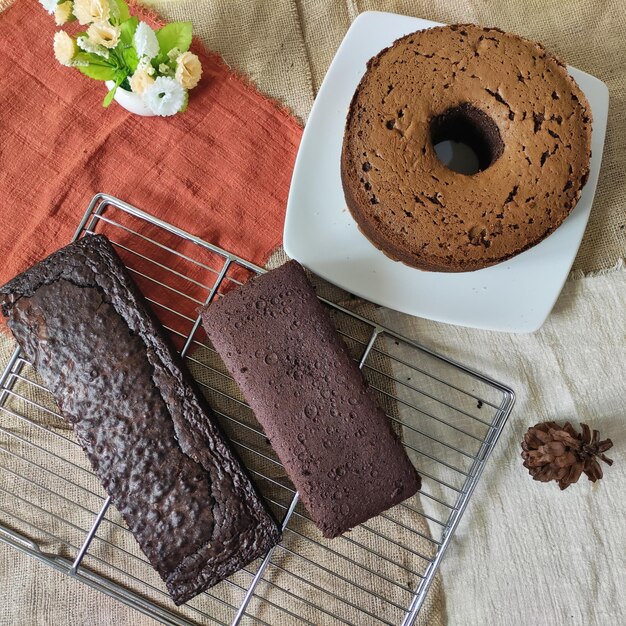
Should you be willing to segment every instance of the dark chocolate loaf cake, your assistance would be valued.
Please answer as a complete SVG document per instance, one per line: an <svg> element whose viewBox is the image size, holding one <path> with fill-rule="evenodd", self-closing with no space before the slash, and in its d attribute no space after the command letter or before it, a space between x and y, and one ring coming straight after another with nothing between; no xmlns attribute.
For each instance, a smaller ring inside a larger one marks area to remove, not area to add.
<svg viewBox="0 0 626 626"><path fill-rule="evenodd" d="M313 520L327 538L335 537L413 495L420 488L420 479L363 377L298 263L292 260L280 268L254 279L205 308L202 313L205 330L250 404L300 495Z"/></svg>
<svg viewBox="0 0 626 626"><path fill-rule="evenodd" d="M0 289L3 313L26 358L30 359L55 397L64 417L73 424L75 435L87 454L93 468L149 560L161 576L176 604L181 604L257 558L280 540L280 531L264 507L237 459L233 456L185 368L148 311L143 300L108 241L102 236L86 236L42 261Z"/></svg>

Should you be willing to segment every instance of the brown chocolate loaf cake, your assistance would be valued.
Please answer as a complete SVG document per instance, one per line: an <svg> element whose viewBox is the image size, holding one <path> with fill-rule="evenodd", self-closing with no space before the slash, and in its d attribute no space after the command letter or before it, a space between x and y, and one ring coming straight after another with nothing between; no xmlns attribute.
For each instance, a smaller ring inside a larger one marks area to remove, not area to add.
<svg viewBox="0 0 626 626"><path fill-rule="evenodd" d="M589 174L591 134L591 112L588 102L562 62L547 52L541 45L495 29L466 24L422 30L402 38L370 60L349 108L341 160L341 177L348 207L364 235L391 258L424 270L457 272L475 270L501 262L540 242L561 224L576 204ZM433 146L444 140L460 141L472 147L479 160L479 171L469 176L452 170L440 161Z"/></svg>
<svg viewBox="0 0 626 626"><path fill-rule="evenodd" d="M298 263L293 260L279 268L254 279L205 308L202 314L205 329L259 420L315 523L326 537L335 537L413 495L420 488L420 479L363 377Z"/></svg>
<svg viewBox="0 0 626 626"><path fill-rule="evenodd" d="M175 602L179 605L261 556L280 540L280 531L264 507L237 459L233 456L187 372L149 312L109 242L103 236L86 236L42 261L0 289L2 310L26 358L32 361L74 431L93 468L149 560L161 576Z"/></svg>

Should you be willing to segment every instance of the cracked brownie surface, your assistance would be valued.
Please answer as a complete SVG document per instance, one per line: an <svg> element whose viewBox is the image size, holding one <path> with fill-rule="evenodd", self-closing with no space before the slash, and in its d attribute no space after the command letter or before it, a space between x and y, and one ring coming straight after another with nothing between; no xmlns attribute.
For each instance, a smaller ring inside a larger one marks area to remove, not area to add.
<svg viewBox="0 0 626 626"><path fill-rule="evenodd" d="M166 339L107 239L102 236L86 236L42 261L0 289L2 311L26 358L31 361L58 403L63 416L71 425L95 472L154 568L159 572L176 604L181 604L262 555L281 538L279 530L261 502L238 460L234 457L183 364Z"/></svg>

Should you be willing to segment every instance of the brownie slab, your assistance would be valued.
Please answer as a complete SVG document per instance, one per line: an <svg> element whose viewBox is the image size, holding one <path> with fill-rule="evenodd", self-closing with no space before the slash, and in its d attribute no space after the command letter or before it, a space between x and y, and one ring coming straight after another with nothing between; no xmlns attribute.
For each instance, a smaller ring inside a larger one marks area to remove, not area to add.
<svg viewBox="0 0 626 626"><path fill-rule="evenodd" d="M154 568L159 572L176 604L181 604L257 558L280 540L280 531L261 502L238 460L234 457L180 359L169 344L107 239L102 236L86 236L42 261L0 289L1 309L26 358L33 362L89 458L92 467Z"/></svg>
<svg viewBox="0 0 626 626"><path fill-rule="evenodd" d="M204 328L259 420L315 523L327 538L335 537L411 496L419 489L421 482L383 411L379 408L360 371L334 328L327 312L319 301L301 266L293 260L279 268L254 279L202 310Z"/></svg>

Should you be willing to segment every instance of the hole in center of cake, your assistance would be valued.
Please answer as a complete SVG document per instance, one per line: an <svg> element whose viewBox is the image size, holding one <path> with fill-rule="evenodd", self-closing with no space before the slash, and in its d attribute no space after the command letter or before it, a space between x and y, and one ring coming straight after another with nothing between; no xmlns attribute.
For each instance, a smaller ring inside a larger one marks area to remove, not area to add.
<svg viewBox="0 0 626 626"><path fill-rule="evenodd" d="M488 168L500 157L504 149L504 145L498 127L491 117L481 110L468 103L464 103L432 118L430 125L430 135L433 146L438 157L445 166L454 171L466 175L472 175Z"/></svg>

